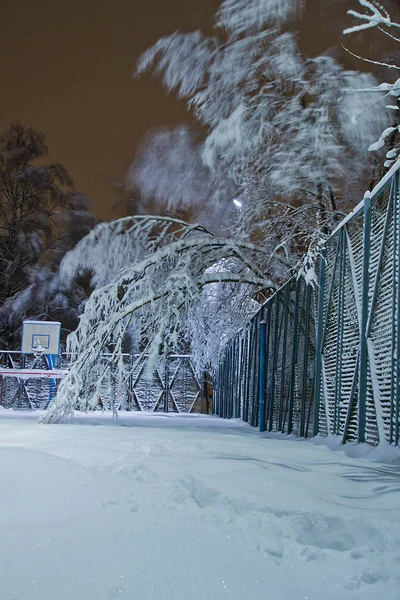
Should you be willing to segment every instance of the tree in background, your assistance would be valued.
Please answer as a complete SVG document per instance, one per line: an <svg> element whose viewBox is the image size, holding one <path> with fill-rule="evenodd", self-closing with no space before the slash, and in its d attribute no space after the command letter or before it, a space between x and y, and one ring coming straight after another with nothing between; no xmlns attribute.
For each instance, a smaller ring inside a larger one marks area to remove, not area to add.
<svg viewBox="0 0 400 600"><path fill-rule="evenodd" d="M369 150L376 151L386 146L386 156L385 167L390 168L400 156L400 121L399 117L400 111L400 77L392 83L382 83L376 86L360 89L356 93L374 94L377 98L375 102L371 102L371 108L386 104L386 109L390 110L394 116L392 126L385 128L377 141L370 145ZM376 28L383 34L388 37L396 44L400 44L400 24L392 21L388 12L380 4L366 0L358 0L360 5L366 10L363 14L350 9L348 13L363 23L345 29L344 34L351 34L371 28ZM371 60L355 55L362 60L396 72L400 72L400 64L384 63L378 60Z"/></svg>
<svg viewBox="0 0 400 600"><path fill-rule="evenodd" d="M11 347L23 317L47 318L68 307L70 299L58 289L57 266L67 250L74 246L78 240L90 230L94 223L93 217L88 213L87 200L84 196L75 192L73 180L65 168L59 163L46 164L42 162L48 152L44 132L16 123L0 136L0 276L2 283L0 294L0 335L2 344Z"/></svg>
<svg viewBox="0 0 400 600"><path fill-rule="evenodd" d="M356 202L361 191L357 183L368 160L367 148L388 120L384 109L371 115L363 114L372 97L362 93L346 94L341 90L374 86L374 79L369 75L346 71L331 57L326 55L308 59L302 55L290 26L301 11L301 3L294 0L224 0L217 14L214 37L206 37L200 32L186 34L178 32L161 39L141 56L138 66L139 75L154 66L168 90L187 100L188 105L207 133L200 151L197 147L180 159L184 165L190 162L193 172L200 156L203 170L207 171L206 205L202 210L214 216L213 221L218 224L218 214L232 214L234 230L264 244L276 259L271 263L270 277L284 281L311 242L331 231L351 203L348 198ZM180 206L185 198L180 185L173 185L177 169L168 171L160 159L158 171L138 167L137 180L145 189L167 197L170 205ZM195 208L199 194L192 194ZM170 133L172 147L176 134ZM232 211L232 202L241 210ZM195 179L186 177L190 185Z"/></svg>

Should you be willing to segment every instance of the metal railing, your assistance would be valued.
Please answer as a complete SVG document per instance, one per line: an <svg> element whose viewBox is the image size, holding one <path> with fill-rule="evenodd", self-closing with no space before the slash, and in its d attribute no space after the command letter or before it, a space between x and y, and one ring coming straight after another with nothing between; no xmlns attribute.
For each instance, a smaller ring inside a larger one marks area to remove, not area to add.
<svg viewBox="0 0 400 600"><path fill-rule="evenodd" d="M240 418L261 430L293 433L302 437L319 434L340 436L343 442L350 441L399 444L400 422L400 232L399 165L393 168L373 191L338 227L322 247L315 268L318 275L318 286L307 285L302 277L294 277L267 301L246 328L237 333L225 349L214 375L214 411L219 416Z"/></svg>
<svg viewBox="0 0 400 600"><path fill-rule="evenodd" d="M205 402L204 387L197 377L189 355L169 355L165 361L152 367L150 374L146 368L148 357L139 355L123 354L124 371L108 368L103 379L99 395L98 408L107 410L115 407L119 409L154 412L203 412ZM57 391L59 380L47 377L33 376L32 378L11 376L7 375L7 370L30 369L51 369L46 356L35 357L29 354L24 355L17 351L0 351L0 403L4 408L27 409L45 409ZM57 367L67 369L70 363L70 356L64 353L59 356ZM99 358L98 369L103 373L111 355L104 354Z"/></svg>

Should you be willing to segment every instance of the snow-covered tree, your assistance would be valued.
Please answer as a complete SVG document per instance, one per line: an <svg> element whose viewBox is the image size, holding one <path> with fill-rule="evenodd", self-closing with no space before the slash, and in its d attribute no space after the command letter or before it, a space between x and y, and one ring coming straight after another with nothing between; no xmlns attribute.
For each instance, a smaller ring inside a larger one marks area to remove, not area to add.
<svg viewBox="0 0 400 600"><path fill-rule="evenodd" d="M146 201L156 200L158 206L168 211L185 210L192 210L207 203L209 195L209 174L201 159L201 146L197 141L195 134L189 127L181 126L174 129L164 128L151 131L139 147L136 159L131 164L127 174L127 187L135 185L139 188L142 198Z"/></svg>
<svg viewBox="0 0 400 600"><path fill-rule="evenodd" d="M216 191L214 187L215 181L209 168L204 163L202 157L203 145L201 136L188 126L181 126L173 128L161 128L151 131L145 138L128 170L126 178L128 193L140 196L142 209L148 214L155 210L159 214L168 214L193 221L198 221L215 232L222 231L232 224L237 215L237 208L231 203L237 187L226 172L224 188L219 190L221 200L220 205L224 205L225 210L216 211L211 201Z"/></svg>
<svg viewBox="0 0 400 600"><path fill-rule="evenodd" d="M223 210L234 200L241 206L240 217L241 231L263 242L277 260L271 266L271 275L284 280L314 236L328 231L345 212L344 198L351 182L354 197L355 179L366 159L366 149L387 121L384 111L377 111L371 116L364 113L372 97L358 92L349 97L340 91L345 88L374 87L374 79L369 75L345 71L332 57L325 55L310 59L305 58L298 47L296 35L288 29L302 9L302 3L295 0L224 0L217 14L214 37L206 37L199 31L187 34L178 32L161 39L143 54L138 64L138 74L153 68L159 74L168 90L187 100L188 106L207 131L202 150L202 161L209 174L209 188L208 207L211 213ZM147 173L148 178L157 178L157 173ZM171 185L169 189L172 198L175 192Z"/></svg>
<svg viewBox="0 0 400 600"><path fill-rule="evenodd" d="M109 223L101 223L64 258L62 272L66 284L75 277L89 271L92 276L92 285L96 288L88 300L76 331L68 337L68 351L76 358L67 377L61 383L55 400L51 405L45 420L54 421L69 415L76 408L88 410L97 406L100 387L107 371L98 372L98 358L105 349L111 350L110 364L120 369L120 378L127 375L122 363L123 343L129 328L134 328L141 342L141 350L151 355L150 364L160 355L180 348L185 341L196 336L194 313L198 312L203 290L211 284L236 284L246 291L245 297L249 306L253 305L253 297L261 290L275 289L276 285L264 275L269 258L268 253L250 243L214 236L203 227L165 217L136 216Z"/></svg>
<svg viewBox="0 0 400 600"><path fill-rule="evenodd" d="M369 151L375 151L383 148L385 144L389 144L386 155L385 167L390 167L400 157L400 117L400 80L397 76L400 70L400 64L390 63L385 63L379 60L372 60L355 54L346 48L350 53L364 61L387 69L396 73L394 82L390 83L385 82L375 86L361 88L356 90L357 94L363 92L377 96L370 104L370 108L386 104L386 108L394 113L393 125L385 128L380 135L378 140L369 146ZM352 9L347 12L361 22L344 30L343 34L351 34L375 27L383 34L391 39L394 44L400 44L400 23L393 22L387 10L375 1L357 0L365 12L360 13Z"/></svg>
<svg viewBox="0 0 400 600"><path fill-rule="evenodd" d="M231 282L218 282L205 286L187 321L184 338L188 340L193 362L200 374L206 368L211 371L218 364L218 360L222 350L239 329L247 326L251 318L260 308L259 300L263 301L263 295L254 299L254 286L250 284ZM236 261L224 259L210 268L210 272L240 272L242 266Z"/></svg>
<svg viewBox="0 0 400 600"><path fill-rule="evenodd" d="M139 74L154 66L168 88L186 100L206 133L204 141L187 128L160 131L146 140L130 171L130 180L144 196L165 204L168 210L202 210L208 214L209 229L168 217L136 216L97 226L65 259L61 268L66 284L89 273L94 291L87 302L77 330L70 336L68 349L75 358L68 376L64 379L45 419L52 422L70 415L76 407L85 410L97 407L99 392L106 371L99 369L98 356L107 348L121 380L128 375L122 361L123 344L128 334L135 336L141 350L154 358L190 346L200 369L216 357L222 345L255 309L260 292L273 289L291 272L313 238L327 232L343 214L347 177L351 166L351 178L368 154L365 150L385 122L385 112L374 112L372 117L363 113L371 100L367 93L341 94L343 88L373 87L375 83L371 76L345 71L331 56L304 58L289 27L302 8L298 0L224 0L217 15L214 37L205 37L202 33L174 34L157 42L139 60ZM230 215L234 216L227 236L221 226Z"/></svg>

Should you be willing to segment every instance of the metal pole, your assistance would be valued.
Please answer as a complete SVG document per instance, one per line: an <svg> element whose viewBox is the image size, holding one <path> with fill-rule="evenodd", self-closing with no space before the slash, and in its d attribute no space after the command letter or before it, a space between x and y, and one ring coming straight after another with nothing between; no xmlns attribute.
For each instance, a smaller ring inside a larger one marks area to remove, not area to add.
<svg viewBox="0 0 400 600"><path fill-rule="evenodd" d="M275 306L274 338L272 348L272 365L271 372L270 393L268 411L268 430L272 431L274 427L274 413L275 407L276 385L276 379L279 348L279 326L280 310L279 312L280 304L280 290L278 290L275 295L274 300L271 301L271 312Z"/></svg>
<svg viewBox="0 0 400 600"><path fill-rule="evenodd" d="M23 407L24 393L24 383L22 379L20 379L19 382L19 398L17 407L18 409L22 409ZM25 354L21 354L20 368L23 369L25 368L26 360Z"/></svg>
<svg viewBox="0 0 400 600"><path fill-rule="evenodd" d="M258 421L258 380L257 373L259 369L259 328L257 325L257 318L259 315L253 320L253 366L252 371L253 375L252 380L252 392L251 397L252 399L251 404L250 423L252 427L257 427Z"/></svg>
<svg viewBox="0 0 400 600"><path fill-rule="evenodd" d="M132 410L133 396L134 398L133 385L134 382L133 373L134 358L133 354L130 354L129 359L129 368L128 389L128 397L127 410Z"/></svg>
<svg viewBox="0 0 400 600"><path fill-rule="evenodd" d="M394 178L391 193L394 193L394 198L392 215L393 225L393 246L392 269L392 278L393 282L392 295L393 318L392 320L391 343L391 396L390 413L389 436L389 443L392 444L394 440L394 413L396 390L397 385L396 376L397 351L396 344L396 318L398 311L398 306L396 305L397 297L397 291L400 282L396 283L397 271L398 251L397 242L398 216L397 212L398 208L397 203L397 196L393 189L393 186L395 189L395 180Z"/></svg>
<svg viewBox="0 0 400 600"><path fill-rule="evenodd" d="M343 227L340 232L339 242L340 248L339 273L339 277L337 297L338 298L337 311L336 352L335 384L334 407L334 412L333 433L338 435L340 432L340 413L342 365L343 349L344 316L345 306L345 270L346 266L345 259L345 230Z"/></svg>
<svg viewBox="0 0 400 600"><path fill-rule="evenodd" d="M164 412L168 412L169 391L169 367L168 356L166 356L165 368L164 377L165 384L164 401Z"/></svg>
<svg viewBox="0 0 400 600"><path fill-rule="evenodd" d="M283 327L284 329L282 349L281 368L281 374L279 411L278 424L277 430L282 432L283 426L283 412L285 400L286 371L287 342L288 327L289 313L290 291L290 284L286 284L286 288L285 292L283 309L284 313L284 318Z"/></svg>
<svg viewBox="0 0 400 600"><path fill-rule="evenodd" d="M300 427L300 437L307 437L307 433L305 429L306 417L307 388L308 368L309 342L309 327L310 323L311 301L311 285L307 284L305 292L306 296L305 327L304 338L303 367L302 380L302 395Z"/></svg>
<svg viewBox="0 0 400 600"><path fill-rule="evenodd" d="M395 415L396 413L395 428L395 444L398 445L400 436L400 242L399 211L399 204L400 200L399 195L399 171L394 176L394 184L393 188L394 200L394 205L397 206L397 245L398 261L397 284L397 299L396 314L397 328L396 351L396 384L394 397L392 399L392 403L396 402L396 408Z"/></svg>
<svg viewBox="0 0 400 600"><path fill-rule="evenodd" d="M315 394L313 435L315 436L319 434L320 424L320 408L321 398L322 376L323 344L324 314L325 292L326 255L327 255L326 247L325 246L320 250L319 271L318 307L317 321L316 342L315 375Z"/></svg>
<svg viewBox="0 0 400 600"><path fill-rule="evenodd" d="M299 315L300 293L300 279L296 279L295 298L295 308L293 326L293 346L291 364L291 372L288 397L289 395L288 420L288 436L293 432L293 417L294 405L295 385L299 337Z"/></svg>
<svg viewBox="0 0 400 600"><path fill-rule="evenodd" d="M364 201L363 245L364 252L363 257L362 297L362 305L360 343L359 397L358 414L358 442L361 443L365 442L366 419L367 381L368 356L367 341L366 337L368 320L369 304L369 269L370 257L371 209L371 198L367 196Z"/></svg>
<svg viewBox="0 0 400 600"><path fill-rule="evenodd" d="M241 335L240 348L241 349L240 356L240 378L239 376L240 384L239 392L240 410L240 419L244 421L244 402L245 380L245 334Z"/></svg>
<svg viewBox="0 0 400 600"><path fill-rule="evenodd" d="M262 321L259 328L260 332L259 357L259 426L259 431L261 432L265 431L265 412L266 390L266 325L265 321Z"/></svg>
<svg viewBox="0 0 400 600"><path fill-rule="evenodd" d="M250 348L251 350L250 341L251 341L249 329L246 333L246 338L245 361L245 390L244 397L243 420L248 423L248 413L249 415L248 407L250 391Z"/></svg>

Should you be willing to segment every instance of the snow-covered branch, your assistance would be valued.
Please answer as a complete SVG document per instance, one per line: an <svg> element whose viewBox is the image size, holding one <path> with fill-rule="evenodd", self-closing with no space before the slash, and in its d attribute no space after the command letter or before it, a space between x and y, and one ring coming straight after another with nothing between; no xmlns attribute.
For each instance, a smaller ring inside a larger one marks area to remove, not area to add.
<svg viewBox="0 0 400 600"><path fill-rule="evenodd" d="M369 28L376 27L394 41L398 43L400 42L398 38L387 31L387 28L400 28L400 24L392 21L389 14L384 7L374 1L364 0L358 0L359 4L368 11L361 13L349 9L348 14L364 22L344 30L343 34L349 34ZM368 146L369 151L375 151L381 149L388 140L390 145L386 155L385 167L391 167L400 155L400 145L397 133L400 132L400 126L397 118L397 123L390 127L386 127L381 134L378 140ZM398 112L400 109L400 77L393 83L381 83L380 85L367 87L362 90L354 89L353 91L357 93L361 91L371 94L379 93L382 96L370 104L370 115L372 112L372 108L380 106L382 101L386 98L394 99L395 104L390 104L386 106L387 109ZM389 63L379 60L366 59L354 53L343 46L350 54L365 62L390 69L400 70L400 65Z"/></svg>
<svg viewBox="0 0 400 600"><path fill-rule="evenodd" d="M343 31L344 34L348 34L374 27L382 25L389 27L395 27L400 28L400 24L395 23L391 21L390 16L383 6L382 6L376 2L371 2L367 0L358 0L361 6L369 10L371 14L367 12L363 13L359 13L353 10L349 10L348 14L360 20L364 21L364 23L348 28Z"/></svg>
<svg viewBox="0 0 400 600"><path fill-rule="evenodd" d="M141 341L141 350L150 354L150 363L158 356L181 348L189 330L193 332L192 316L199 308L204 287L213 286L238 286L246 291L247 302L253 303L252 298L261 290L276 289L276 284L267 277L262 277L263 265L268 259L267 252L251 243L214 236L202 227L175 219L140 216L122 219L113 223L103 223L94 230L66 258L62 266L65 276L70 279L84 268L92 272L92 282L96 288L87 302L77 330L68 338L68 352L77 357L68 375L60 385L57 396L44 420L52 421L67 417L76 408L88 410L97 406L100 388L107 371L98 372L99 355L107 349L111 352L110 364L122 365L122 347L129 328L134 328Z"/></svg>
<svg viewBox="0 0 400 600"><path fill-rule="evenodd" d="M296 19L303 3L296 0L223 0L216 17L215 34L208 38L198 32L186 34L177 32L156 42L139 60L138 72L151 71L162 78L165 87L187 101L187 105L207 131L204 141L182 128L156 135L135 162L130 174L133 182L145 194L175 209L189 206L214 226L228 227L262 241L274 257L270 267L274 279L287 279L288 265L295 266L318 228L318 238L336 226L338 215L336 198L345 196L351 184L352 197L356 194L355 179L368 164L368 148L390 123L384 106L379 105L372 116L366 113L372 94L356 92L364 87L371 89L378 84L371 75L345 71L331 56L304 57L299 49L295 33L288 30L288 24ZM272 253L282 239L288 240L279 253ZM354 93L341 95L340 90L351 87ZM303 205L309 207L302 213L291 209Z"/></svg>

